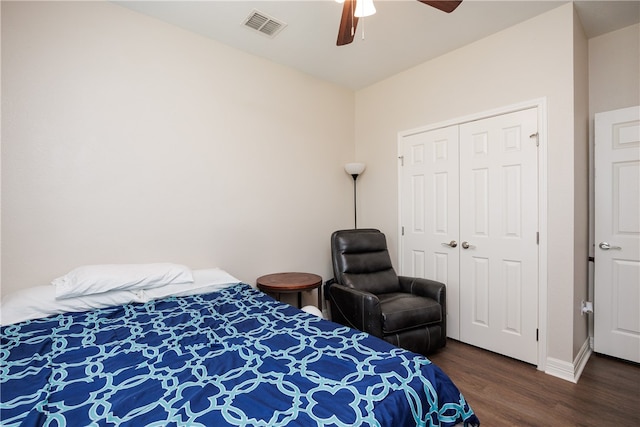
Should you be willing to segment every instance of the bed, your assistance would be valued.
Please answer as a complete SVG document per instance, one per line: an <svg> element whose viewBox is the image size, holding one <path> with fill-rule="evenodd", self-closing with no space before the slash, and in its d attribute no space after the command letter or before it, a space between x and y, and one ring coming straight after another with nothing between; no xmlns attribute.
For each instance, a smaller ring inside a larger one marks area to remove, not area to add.
<svg viewBox="0 0 640 427"><path fill-rule="evenodd" d="M451 380L425 357L397 348L379 339L329 321L277 301L219 269L194 270L194 279L185 283L164 285L152 288L118 289L57 300L49 285L30 290L23 295L3 301L0 355L0 419L3 426L86 426L91 425L112 426L313 426L427 426L480 425L477 417Z"/></svg>

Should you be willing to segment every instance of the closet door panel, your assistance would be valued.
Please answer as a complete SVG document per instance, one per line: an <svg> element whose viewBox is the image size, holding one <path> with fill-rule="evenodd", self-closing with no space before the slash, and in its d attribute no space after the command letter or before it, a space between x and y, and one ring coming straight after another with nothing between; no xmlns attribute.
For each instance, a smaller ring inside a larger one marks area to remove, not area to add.
<svg viewBox="0 0 640 427"><path fill-rule="evenodd" d="M537 141L529 136L537 132L537 111L532 109L489 118L460 125L460 304L461 322L460 339L465 342L537 365L537 307L538 289L537 266L538 261L537 244Z"/></svg>
<svg viewBox="0 0 640 427"><path fill-rule="evenodd" d="M447 333L450 338L459 339L459 256L457 247L459 219L458 127L454 126L406 136L401 139L400 150L402 161L400 172L400 196L401 202L399 215L403 230L400 252L401 262L400 271L403 275L427 278L440 281L447 285Z"/></svg>

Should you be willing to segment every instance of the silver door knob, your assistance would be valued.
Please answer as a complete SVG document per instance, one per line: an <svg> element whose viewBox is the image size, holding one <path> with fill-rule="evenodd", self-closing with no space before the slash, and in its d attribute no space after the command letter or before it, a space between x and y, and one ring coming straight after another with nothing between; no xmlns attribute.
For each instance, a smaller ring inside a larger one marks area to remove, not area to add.
<svg viewBox="0 0 640 427"><path fill-rule="evenodd" d="M457 242L454 240L451 241L447 243L441 243L441 245L446 246L453 248L457 247Z"/></svg>
<svg viewBox="0 0 640 427"><path fill-rule="evenodd" d="M465 249L475 248L475 246L468 243L469 242L463 241L461 244L462 248Z"/></svg>
<svg viewBox="0 0 640 427"><path fill-rule="evenodd" d="M599 248L603 250L620 250L623 249L619 246L610 246L610 244L606 242L602 242L599 244Z"/></svg>

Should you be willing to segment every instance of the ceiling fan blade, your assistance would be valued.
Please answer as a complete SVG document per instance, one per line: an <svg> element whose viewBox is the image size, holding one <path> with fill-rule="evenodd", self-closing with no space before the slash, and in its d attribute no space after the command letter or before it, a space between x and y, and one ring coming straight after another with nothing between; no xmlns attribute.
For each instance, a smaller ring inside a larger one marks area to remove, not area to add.
<svg viewBox="0 0 640 427"><path fill-rule="evenodd" d="M421 2L428 5L438 9L444 12L449 13L453 12L462 2L462 0L458 1L442 0L417 0Z"/></svg>
<svg viewBox="0 0 640 427"><path fill-rule="evenodd" d="M354 40L356 26L359 18L354 16L355 4L356 0L345 0L343 6L342 14L339 29L336 46L342 46L350 43Z"/></svg>

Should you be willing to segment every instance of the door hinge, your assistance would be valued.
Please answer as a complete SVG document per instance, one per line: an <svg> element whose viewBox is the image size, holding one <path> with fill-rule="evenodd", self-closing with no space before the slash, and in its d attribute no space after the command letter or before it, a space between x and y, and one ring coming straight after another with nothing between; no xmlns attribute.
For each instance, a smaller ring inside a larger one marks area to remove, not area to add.
<svg viewBox="0 0 640 427"><path fill-rule="evenodd" d="M540 232L536 232L536 244L539 245L540 238L539 233Z"/></svg>
<svg viewBox="0 0 640 427"><path fill-rule="evenodd" d="M538 343L539 339L539 329L536 329L536 340Z"/></svg>
<svg viewBox="0 0 640 427"><path fill-rule="evenodd" d="M401 235L404 236L405 234L405 230L403 225L401 228Z"/></svg>
<svg viewBox="0 0 640 427"><path fill-rule="evenodd" d="M530 138L535 138L537 148L539 145L539 133L537 132L535 133L530 135Z"/></svg>
<svg viewBox="0 0 640 427"><path fill-rule="evenodd" d="M400 160L401 164L401 166L404 166L404 156L399 156L398 159Z"/></svg>

